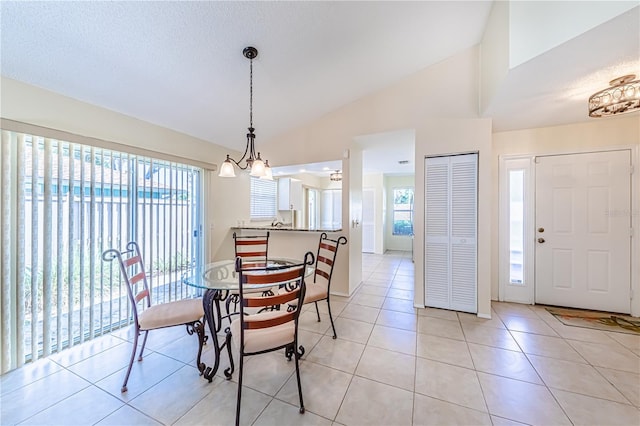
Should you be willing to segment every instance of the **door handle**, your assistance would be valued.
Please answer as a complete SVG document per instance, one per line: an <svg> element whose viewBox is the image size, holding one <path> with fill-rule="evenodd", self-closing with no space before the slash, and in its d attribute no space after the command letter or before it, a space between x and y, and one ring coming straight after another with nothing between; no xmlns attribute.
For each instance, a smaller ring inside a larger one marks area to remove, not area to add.
<svg viewBox="0 0 640 426"><path fill-rule="evenodd" d="M542 227L540 227L536 230L541 233L545 232L544 231L544 228Z"/></svg>
<svg viewBox="0 0 640 426"><path fill-rule="evenodd" d="M545 239L543 238L538 238L537 241L539 243L544 243L545 241Z"/></svg>

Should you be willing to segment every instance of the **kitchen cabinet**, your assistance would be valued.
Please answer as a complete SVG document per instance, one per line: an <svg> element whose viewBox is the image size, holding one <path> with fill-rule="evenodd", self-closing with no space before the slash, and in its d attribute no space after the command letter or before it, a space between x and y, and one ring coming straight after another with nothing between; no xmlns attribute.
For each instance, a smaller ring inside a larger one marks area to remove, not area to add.
<svg viewBox="0 0 640 426"><path fill-rule="evenodd" d="M302 202L303 198L302 181L297 179L289 178L280 178L278 181L278 210L302 210Z"/></svg>

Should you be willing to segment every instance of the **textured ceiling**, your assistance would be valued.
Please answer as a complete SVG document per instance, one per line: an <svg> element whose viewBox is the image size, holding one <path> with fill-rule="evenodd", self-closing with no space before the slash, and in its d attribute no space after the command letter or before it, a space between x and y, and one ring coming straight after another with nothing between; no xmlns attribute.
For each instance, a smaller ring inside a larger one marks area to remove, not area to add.
<svg viewBox="0 0 640 426"><path fill-rule="evenodd" d="M491 2L135 2L2 2L2 74L6 76L195 136L225 146L241 149L248 121L249 62L241 55L244 46L253 45L260 51L254 66L254 121L258 137L264 140L309 121L478 43L491 7ZM457 28L455 37L441 37L453 27Z"/></svg>
<svg viewBox="0 0 640 426"><path fill-rule="evenodd" d="M354 2L209 2L153 1L19 2L1 1L1 75L242 151L249 119L249 63L241 54L243 47L253 44L260 52L254 63L254 121L258 141L271 139L277 135L310 122L342 106L480 43L492 5L492 1ZM637 71L639 60L638 14L639 7L509 71L502 86L483 115L493 117L494 131L554 125L586 120L586 97L611 79L602 70ZM364 154L368 163L390 159L383 134L363 142L372 148ZM412 153L414 147L403 132L388 134L396 143L394 162Z"/></svg>

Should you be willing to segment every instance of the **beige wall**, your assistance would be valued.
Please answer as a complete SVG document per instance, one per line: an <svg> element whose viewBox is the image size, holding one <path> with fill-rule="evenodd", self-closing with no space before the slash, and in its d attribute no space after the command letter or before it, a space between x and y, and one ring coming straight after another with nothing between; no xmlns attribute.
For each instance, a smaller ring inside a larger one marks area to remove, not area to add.
<svg viewBox="0 0 640 426"><path fill-rule="evenodd" d="M424 306L424 207L424 191L424 158L430 156L478 152L478 222L477 245L477 281L478 315L489 319L491 312L490 306L491 298L491 250L492 230L491 219L492 203L491 198L492 178L491 119L447 120L440 120L425 120L416 132L415 162L416 166L415 183L415 212L414 225L415 239L414 244L415 272L416 278L414 303L416 307Z"/></svg>

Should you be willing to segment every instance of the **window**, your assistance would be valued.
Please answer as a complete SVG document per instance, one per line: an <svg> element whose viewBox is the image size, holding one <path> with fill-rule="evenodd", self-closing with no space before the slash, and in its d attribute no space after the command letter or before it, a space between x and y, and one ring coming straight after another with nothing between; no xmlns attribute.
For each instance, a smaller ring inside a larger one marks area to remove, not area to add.
<svg viewBox="0 0 640 426"><path fill-rule="evenodd" d="M509 170L509 234L510 238L509 247L509 257L510 261L509 276L509 282L513 284L523 284L523 263L524 241L524 213L523 209L524 203L524 170Z"/></svg>
<svg viewBox="0 0 640 426"><path fill-rule="evenodd" d="M535 190L532 186L533 157L527 156L509 156L500 158L499 169L499 264L499 300L504 301L530 304L534 302L534 235L533 231L534 205Z"/></svg>
<svg viewBox="0 0 640 426"><path fill-rule="evenodd" d="M393 191L393 235L413 235L413 208L414 192L413 188L395 188Z"/></svg>
<svg viewBox="0 0 640 426"><path fill-rule="evenodd" d="M276 199L277 181L262 179L255 177L251 177L251 186L250 215L251 219L262 220L270 220L276 218Z"/></svg>
<svg viewBox="0 0 640 426"><path fill-rule="evenodd" d="M116 262L104 263L101 254L108 248L123 249L128 241L135 240L140 245L154 303L191 297L194 290L182 284L181 276L202 254L200 191L202 169L188 165L20 133L2 131L2 196L0 200L2 234L12 238L2 239L2 295L13 295L3 300L2 322L9 321L4 315L12 313L10 324L2 335L2 372L128 325L132 320L126 289Z"/></svg>

